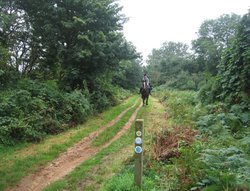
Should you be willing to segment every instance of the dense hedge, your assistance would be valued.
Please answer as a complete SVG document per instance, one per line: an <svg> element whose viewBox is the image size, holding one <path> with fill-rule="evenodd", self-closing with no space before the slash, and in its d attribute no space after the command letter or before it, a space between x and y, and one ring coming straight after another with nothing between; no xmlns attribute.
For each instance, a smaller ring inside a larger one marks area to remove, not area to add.
<svg viewBox="0 0 250 191"><path fill-rule="evenodd" d="M90 103L90 98L89 93L78 90L76 90L70 93L62 92L59 90L54 82L40 83L29 80L23 80L13 89L0 92L0 143L5 144L12 145L20 141L38 141L48 134L55 134L84 121L93 111L93 107Z"/></svg>

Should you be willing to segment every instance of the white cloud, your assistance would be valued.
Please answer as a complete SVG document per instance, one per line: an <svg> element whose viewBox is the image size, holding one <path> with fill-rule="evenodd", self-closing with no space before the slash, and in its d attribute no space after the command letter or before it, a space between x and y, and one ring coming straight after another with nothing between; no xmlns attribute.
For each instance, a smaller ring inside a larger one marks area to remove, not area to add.
<svg viewBox="0 0 250 191"><path fill-rule="evenodd" d="M224 14L235 13L241 15L247 13L250 8L250 2L246 0L177 0L121 0L119 1L123 8L123 13L130 19L124 26L124 34L128 41L130 41L136 46L138 51L142 53L144 60L153 48L159 48L163 42L168 41L181 42L189 44L196 38L196 34L202 22L207 19L215 19Z"/></svg>

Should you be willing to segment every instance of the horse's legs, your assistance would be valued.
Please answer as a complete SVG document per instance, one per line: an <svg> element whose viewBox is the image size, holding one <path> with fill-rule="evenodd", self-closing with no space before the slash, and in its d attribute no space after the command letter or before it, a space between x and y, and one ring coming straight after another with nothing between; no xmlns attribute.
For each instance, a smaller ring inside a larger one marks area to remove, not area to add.
<svg viewBox="0 0 250 191"><path fill-rule="evenodd" d="M148 105L148 96L146 99L146 105Z"/></svg>

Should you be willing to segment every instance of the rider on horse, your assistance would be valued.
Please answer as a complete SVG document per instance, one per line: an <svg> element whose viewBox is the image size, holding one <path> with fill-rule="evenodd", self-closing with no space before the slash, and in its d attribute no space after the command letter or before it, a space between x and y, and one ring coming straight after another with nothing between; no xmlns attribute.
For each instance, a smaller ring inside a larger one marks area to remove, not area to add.
<svg viewBox="0 0 250 191"><path fill-rule="evenodd" d="M141 88L140 89L140 93L141 93L143 89L148 88L149 88L149 94L152 88L151 85L149 81L149 79L146 73L145 73L142 80L143 83Z"/></svg>

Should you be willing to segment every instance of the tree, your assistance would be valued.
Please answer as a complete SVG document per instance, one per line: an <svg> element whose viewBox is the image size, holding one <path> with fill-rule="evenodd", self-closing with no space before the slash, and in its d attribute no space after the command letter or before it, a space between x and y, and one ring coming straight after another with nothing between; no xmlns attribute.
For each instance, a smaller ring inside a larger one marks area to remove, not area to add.
<svg viewBox="0 0 250 191"><path fill-rule="evenodd" d="M217 67L221 59L224 49L229 46L232 41L232 39L235 35L237 28L239 22L241 17L239 15L233 14L230 15L226 14L221 16L217 19L204 21L200 27L198 34L198 39L192 41L192 48L195 53L197 62L200 66L200 71L206 71L212 74L212 75L216 75L218 71Z"/></svg>
<svg viewBox="0 0 250 191"><path fill-rule="evenodd" d="M219 80L221 91L220 97L223 99L227 98L234 103L238 103L244 101L249 103L250 93L250 10L248 14L244 15L240 23L237 33L233 42L227 49L224 56L222 61L219 66Z"/></svg>
<svg viewBox="0 0 250 191"><path fill-rule="evenodd" d="M84 80L88 82L88 85L91 90L95 89L93 79L97 76L102 76L110 70L116 70L119 66L119 61L138 57L134 51L130 51L127 43L120 31L125 18L119 13L121 9L113 0L94 0L90 1L86 0L64 0L66 1L54 0L33 1L29 0L18 0L18 6L26 12L32 25L32 46L31 57L39 63L34 69L31 76L38 78L48 79L52 78L57 79L62 86L68 89L73 89L77 87L81 87Z"/></svg>
<svg viewBox="0 0 250 191"><path fill-rule="evenodd" d="M143 73L142 68L140 64L140 60L137 59L129 61L130 60L124 60L120 62L120 66L119 70L115 72L115 74L113 78L113 83L116 84L117 84L125 89L129 89L134 90L139 87L141 86L141 79L143 75Z"/></svg>
<svg viewBox="0 0 250 191"><path fill-rule="evenodd" d="M0 32L0 42L3 47L8 50L9 58L6 63L13 69L17 72L21 72L21 73L25 72L26 67L28 63L29 54L30 50L30 45L29 45L31 34L30 32L31 26L28 19L28 14L17 6L16 1L12 1L2 0L0 3L0 13L1 17Z"/></svg>
<svg viewBox="0 0 250 191"><path fill-rule="evenodd" d="M147 68L150 74L152 83L155 85L159 85L164 84L173 80L177 78L176 77L182 70L186 70L189 72L193 72L191 67L187 67L191 62L190 57L190 53L188 53L188 46L185 44L181 43L169 42L165 42L160 49L154 49L151 54L148 58L147 63L148 63L148 67Z"/></svg>

